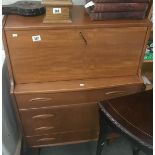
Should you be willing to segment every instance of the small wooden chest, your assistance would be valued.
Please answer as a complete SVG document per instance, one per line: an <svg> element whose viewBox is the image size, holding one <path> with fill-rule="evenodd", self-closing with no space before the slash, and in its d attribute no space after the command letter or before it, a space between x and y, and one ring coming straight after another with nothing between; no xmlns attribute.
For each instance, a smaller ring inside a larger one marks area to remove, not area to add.
<svg viewBox="0 0 155 155"><path fill-rule="evenodd" d="M72 21L71 22L71 17L70 10L72 6L72 0L43 0L42 3L46 8L46 15L43 21L43 23L71 23Z"/></svg>

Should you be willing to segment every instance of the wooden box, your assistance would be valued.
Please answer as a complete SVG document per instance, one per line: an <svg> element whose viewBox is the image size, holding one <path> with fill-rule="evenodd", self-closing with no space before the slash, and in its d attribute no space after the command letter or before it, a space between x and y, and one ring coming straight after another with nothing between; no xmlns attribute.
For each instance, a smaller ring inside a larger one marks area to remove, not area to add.
<svg viewBox="0 0 155 155"><path fill-rule="evenodd" d="M71 20L71 15L70 11L72 6L72 1L70 0L43 0L42 3L46 8L46 13L45 17L43 21L43 23L69 23L73 22Z"/></svg>

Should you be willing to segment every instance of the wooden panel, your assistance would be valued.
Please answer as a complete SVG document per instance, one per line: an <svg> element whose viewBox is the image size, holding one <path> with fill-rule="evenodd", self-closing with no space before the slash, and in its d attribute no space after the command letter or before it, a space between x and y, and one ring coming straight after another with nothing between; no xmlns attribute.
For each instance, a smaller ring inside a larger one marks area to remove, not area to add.
<svg viewBox="0 0 155 155"><path fill-rule="evenodd" d="M85 29L81 31L80 29L72 30L67 30L55 31L57 30L46 31L42 30L38 31L30 31L8 32L7 35L8 40L11 59L15 79L16 83L23 83L42 82L62 80L67 80L105 77L118 76L136 75L138 71L139 60L140 58L147 29L146 27L140 28L134 27L132 28L115 28L93 29ZM41 35L41 41L35 42L32 41L32 35ZM16 37L11 37L14 33L19 35Z"/></svg>
<svg viewBox="0 0 155 155"><path fill-rule="evenodd" d="M22 123L24 128L24 132L26 136L39 135L48 134L56 132L78 131L85 130L97 130L99 122L98 121L98 115L97 104L95 103L85 103L87 104L83 104L69 105L71 106L65 105L67 106L53 107L51 108L49 107L32 110L26 110L20 111L20 115L22 120ZM32 127L30 129L29 125L30 126Z"/></svg>
<svg viewBox="0 0 155 155"><path fill-rule="evenodd" d="M149 86L153 87L152 83L153 85L153 61L151 62L147 62L147 61L143 63L142 68L142 76L144 76L148 78L148 79L151 83L151 85Z"/></svg>
<svg viewBox="0 0 155 155"><path fill-rule="evenodd" d="M72 13L72 20L73 22L69 24L44 24L43 21L44 15L42 16L29 17L29 18L21 16L14 16L16 15L9 16L5 25L5 30L27 30L46 29L61 29L78 28L86 28L109 27L131 27L135 26L142 27L146 27L151 24L150 23L148 19L140 20L112 20L98 21L94 21L92 22L89 17L85 12L85 10L83 6L73 6Z"/></svg>
<svg viewBox="0 0 155 155"><path fill-rule="evenodd" d="M30 50L31 54L37 56L38 53L41 53L36 51L38 50L38 48L46 51L48 48L52 53L53 49L55 52L55 49L59 49L59 55L62 51L63 48L63 50L67 50L67 48L69 48L73 50L78 50L75 48L82 47L84 45L83 41L79 33L80 31L80 29L72 29L68 30L38 30L20 31L6 31L7 39L9 43L9 47L11 56L17 55L13 53L17 51L14 49L20 49L24 50L26 47L27 52L26 53L21 51L24 56L26 56L28 51ZM37 42L36 40L35 43L32 39L32 36L36 36L40 34L41 40ZM19 36L15 37L13 36L13 34L17 34Z"/></svg>
<svg viewBox="0 0 155 155"><path fill-rule="evenodd" d="M142 28L136 27L132 27L134 28L121 28L93 29L84 31L84 35L87 40L86 57L86 62L87 68L85 72L88 76L89 77L105 77L120 76L135 75L137 74L140 58L142 52L146 34L147 30L146 26Z"/></svg>
<svg viewBox="0 0 155 155"><path fill-rule="evenodd" d="M93 131L89 130L89 131L70 132L64 133L54 133L49 135L37 136L30 136L26 138L27 143L29 146L30 147L40 147L47 146L58 145L74 143L90 141L91 140L97 139L98 135L98 131Z"/></svg>
<svg viewBox="0 0 155 155"><path fill-rule="evenodd" d="M79 32L75 30L62 30L60 31L41 31L40 30L38 34L37 31L11 32L7 34L8 36L9 46L10 52L13 68L15 78L17 83L41 82L46 81L64 80L71 79L81 78L81 75L84 75L84 63L82 58L84 53L83 48L83 41L80 37ZM41 42L32 42L32 35L41 35ZM18 34L18 38L13 38L12 35L13 33ZM79 47L82 49L79 51ZM29 67L27 66L29 63Z"/></svg>
<svg viewBox="0 0 155 155"><path fill-rule="evenodd" d="M58 21L65 20L70 20L69 17L70 19L69 14L70 16L69 11L69 6L68 8L66 7L61 7L61 13L59 14L53 14L52 9L53 11L53 7L48 7L50 6L46 7L46 17L45 17L43 22L46 23L57 23Z"/></svg>
<svg viewBox="0 0 155 155"><path fill-rule="evenodd" d="M2 28L3 26L2 31L2 37L3 43L5 54L6 61L9 75L11 86L12 84L12 88L14 85L14 79L12 69L10 58L10 55L9 54L7 41L5 32L4 27L5 24L8 16L4 16L2 22ZM5 61L4 64L5 66Z"/></svg>
<svg viewBox="0 0 155 155"><path fill-rule="evenodd" d="M47 6L60 6L58 7L63 6L72 6L72 0L62 0L58 1L52 0L43 0L42 3L43 4Z"/></svg>
<svg viewBox="0 0 155 155"><path fill-rule="evenodd" d="M43 93L25 94L15 94L18 106L20 110L25 109L31 108L33 109L41 107L55 106L66 105L76 104L83 103L94 102L98 102L107 98L113 98L119 96L130 94L141 91L143 87L142 86L141 84L130 84L132 85L127 85L114 87L101 89L97 89L78 91L73 91L58 93Z"/></svg>
<svg viewBox="0 0 155 155"><path fill-rule="evenodd" d="M136 85L142 85L143 83L142 79L136 75L134 76L127 76L117 77L103 78L85 79L78 80L62 81L38 83L20 84L16 85L14 91L15 94L27 94L40 93L44 92L45 93L54 93L59 92L78 91L87 90L98 89L109 88L119 86L135 84Z"/></svg>

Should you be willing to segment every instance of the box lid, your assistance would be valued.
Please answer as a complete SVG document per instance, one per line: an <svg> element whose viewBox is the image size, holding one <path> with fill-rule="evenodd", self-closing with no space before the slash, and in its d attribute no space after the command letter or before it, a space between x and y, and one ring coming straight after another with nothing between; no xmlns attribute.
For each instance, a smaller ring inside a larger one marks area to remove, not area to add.
<svg viewBox="0 0 155 155"><path fill-rule="evenodd" d="M46 5L51 6L72 6L72 0L42 0L42 4L48 6Z"/></svg>

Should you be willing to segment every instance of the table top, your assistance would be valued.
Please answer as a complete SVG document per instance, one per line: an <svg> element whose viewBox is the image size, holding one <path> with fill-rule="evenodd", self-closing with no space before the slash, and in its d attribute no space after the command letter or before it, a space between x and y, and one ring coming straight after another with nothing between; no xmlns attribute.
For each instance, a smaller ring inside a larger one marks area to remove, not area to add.
<svg viewBox="0 0 155 155"><path fill-rule="evenodd" d="M91 21L83 6L73 6L71 10L71 17L72 23L56 24L47 23L43 23L44 15L32 17L25 17L17 15L11 15L7 16L5 27L5 30L21 30L46 29L57 29L80 28L98 28L102 27L106 28L113 27L147 27L152 25L148 19L138 20L113 20L95 21Z"/></svg>
<svg viewBox="0 0 155 155"><path fill-rule="evenodd" d="M101 102L100 105L101 109L108 118L120 129L125 133L135 140L142 144L142 145L147 147L152 150L153 140L153 90L149 90L149 91L142 92L137 94L131 95L126 96Z"/></svg>

